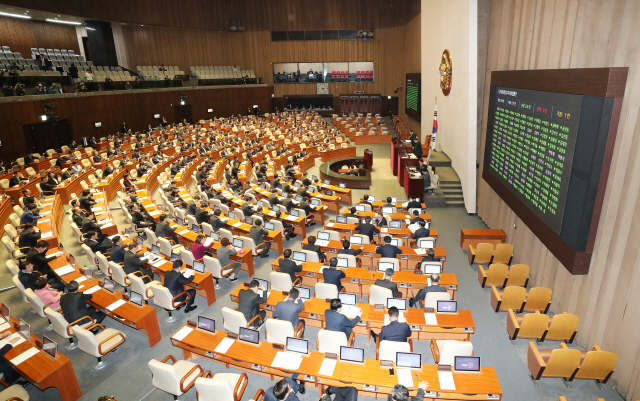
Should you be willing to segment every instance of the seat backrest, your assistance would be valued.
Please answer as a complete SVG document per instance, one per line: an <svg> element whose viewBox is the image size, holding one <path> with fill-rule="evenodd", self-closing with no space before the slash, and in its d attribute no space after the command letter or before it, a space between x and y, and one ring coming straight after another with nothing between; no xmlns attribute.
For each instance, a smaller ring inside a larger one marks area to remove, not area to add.
<svg viewBox="0 0 640 401"><path fill-rule="evenodd" d="M111 275L109 272L109 260L99 251L95 253L95 255L98 263L98 267L101 272L107 277Z"/></svg>
<svg viewBox="0 0 640 401"><path fill-rule="evenodd" d="M513 256L513 244L496 244L495 251L493 259L493 263L503 263L508 264Z"/></svg>
<svg viewBox="0 0 640 401"><path fill-rule="evenodd" d="M219 234L221 238L227 238L232 244L233 238L233 234L229 230L222 228L219 229Z"/></svg>
<svg viewBox="0 0 640 401"><path fill-rule="evenodd" d="M369 304L372 305L378 304L382 304L386 306L387 302L387 298L393 298L392 290L388 288L375 285L371 285L369 289Z"/></svg>
<svg viewBox="0 0 640 401"><path fill-rule="evenodd" d="M334 299L338 298L338 290L336 284L321 283L319 282L315 284L315 298L326 299Z"/></svg>
<svg viewBox="0 0 640 401"><path fill-rule="evenodd" d="M74 334L78 340L78 348L87 353L95 357L100 357L99 348L99 342L95 335L91 332L83 328L74 325Z"/></svg>
<svg viewBox="0 0 640 401"><path fill-rule="evenodd" d="M575 377L579 379L583 379L604 380L610 373L614 371L618 357L616 353L599 350L599 347L595 350L587 352Z"/></svg>
<svg viewBox="0 0 640 401"><path fill-rule="evenodd" d="M172 250L172 246L169 240L165 238L161 237L157 237L157 242L160 248L161 253L165 255L170 255Z"/></svg>
<svg viewBox="0 0 640 401"><path fill-rule="evenodd" d="M561 349L553 349L546 364L546 367L542 375L544 377L571 377L580 364L581 356L581 352L576 349Z"/></svg>
<svg viewBox="0 0 640 401"><path fill-rule="evenodd" d="M529 266L524 264L515 264L510 267L509 271L506 286L522 286L524 287L529 277Z"/></svg>
<svg viewBox="0 0 640 401"><path fill-rule="evenodd" d="M72 228L76 237L78 243L82 243L83 241L83 235L81 231L76 224L72 222L71 225Z"/></svg>
<svg viewBox="0 0 640 401"><path fill-rule="evenodd" d="M48 307L43 310L45 314L51 323L53 330L59 335L64 338L71 338L67 332L67 327L69 323L67 321L62 314Z"/></svg>
<svg viewBox="0 0 640 401"><path fill-rule="evenodd" d="M306 261L309 262L319 262L319 257L317 253L317 252L306 250L299 250L296 252L301 252L306 254Z"/></svg>
<svg viewBox="0 0 640 401"><path fill-rule="evenodd" d="M341 254L336 256L347 259L347 263L348 267L357 267L357 260L356 256L352 255L345 254Z"/></svg>
<svg viewBox="0 0 640 401"><path fill-rule="evenodd" d="M378 356L378 360L384 360L391 361L395 363L396 359L396 352L411 353L411 347L409 343L407 342L390 341L384 340L380 342Z"/></svg>
<svg viewBox="0 0 640 401"><path fill-rule="evenodd" d="M235 401L234 390L234 385L225 378L221 379L214 376L213 378L206 378L200 377L195 380L195 387L199 396L198 401Z"/></svg>
<svg viewBox="0 0 640 401"><path fill-rule="evenodd" d="M295 337L293 325L289 321L285 320L273 319L266 319L266 341L270 343L274 343L279 344L286 345L286 337Z"/></svg>
<svg viewBox="0 0 640 401"><path fill-rule="evenodd" d="M520 328L518 332L518 336L524 338L541 338L547 328L549 323L549 319L548 315L544 314L536 313L529 313L523 315L522 320L520 323Z"/></svg>
<svg viewBox="0 0 640 401"><path fill-rule="evenodd" d="M436 309L437 307L437 301L442 300L450 300L450 294L447 292L428 292L425 297L424 303L424 307L427 308L431 308Z"/></svg>
<svg viewBox="0 0 640 401"><path fill-rule="evenodd" d="M28 303L29 303L29 299L26 297L25 293L25 289L18 277L18 275L14 275L12 278L12 280L14 284L19 290L22 296L23 302Z"/></svg>
<svg viewBox="0 0 640 401"><path fill-rule="evenodd" d="M147 243L149 247L150 249L151 247L151 245L156 245L157 243L157 238L155 234L151 229L147 228L146 228L142 231L144 231L147 237Z"/></svg>
<svg viewBox="0 0 640 401"><path fill-rule="evenodd" d="M87 257L90 263L96 263L96 258L94 253L86 244L82 244L81 246Z"/></svg>
<svg viewBox="0 0 640 401"><path fill-rule="evenodd" d="M150 287L153 294L153 299L155 304L167 310L174 310L173 303L173 297L169 289L163 286L159 285L154 285Z"/></svg>
<svg viewBox="0 0 640 401"><path fill-rule="evenodd" d="M438 345L440 357L439 364L444 365L449 365L453 366L455 361L456 356L473 356L473 346L470 341L448 340L438 340Z"/></svg>
<svg viewBox="0 0 640 401"><path fill-rule="evenodd" d="M506 264L502 264L492 263L489 267L487 274L487 278L484 286L500 286L504 285L506 277L509 273L509 268Z"/></svg>
<svg viewBox="0 0 640 401"><path fill-rule="evenodd" d="M112 273L112 277L115 282L124 287L128 287L128 284L126 284L125 279L126 275L122 266L110 260L109 265L110 266Z"/></svg>
<svg viewBox="0 0 640 401"><path fill-rule="evenodd" d="M318 331L317 342L319 343L317 344L318 352L340 354L340 346L347 346L348 342L346 334L343 332L332 331L322 329Z"/></svg>
<svg viewBox="0 0 640 401"><path fill-rule="evenodd" d="M180 248L180 250L181 258L184 264L188 265L193 267L194 257L191 251L188 250L183 248Z"/></svg>
<svg viewBox="0 0 640 401"><path fill-rule="evenodd" d="M579 317L576 315L566 313L557 314L552 317L548 330L546 338L548 339L561 340L569 340L572 338L578 327Z"/></svg>
<svg viewBox="0 0 640 401"><path fill-rule="evenodd" d="M239 334L239 327L247 327L247 322L244 314L236 310L226 307L222 307L223 321L223 325L225 330L233 333Z"/></svg>
<svg viewBox="0 0 640 401"><path fill-rule="evenodd" d="M44 303L39 297L40 296L36 295L32 289L25 289L24 293L31 305L33 310L40 316L43 317L47 317L44 313L45 304Z"/></svg>
<svg viewBox="0 0 640 401"><path fill-rule="evenodd" d="M271 285L271 290L276 291L287 291L291 290L292 286L293 286L291 278L288 273L284 273L272 271L269 278Z"/></svg>
<svg viewBox="0 0 640 401"><path fill-rule="evenodd" d="M154 359L149 361L148 366L152 374L152 383L156 388L174 395L180 395L183 393L180 389L180 381L182 380L175 366L167 363L163 363Z"/></svg>
<svg viewBox="0 0 640 401"><path fill-rule="evenodd" d="M493 255L494 249L494 245L490 243L479 243L475 251L475 256L474 263L479 264L489 263Z"/></svg>
<svg viewBox="0 0 640 401"><path fill-rule="evenodd" d="M502 298L501 309L509 309L520 310L527 294L525 287L506 287L503 292Z"/></svg>
<svg viewBox="0 0 640 401"><path fill-rule="evenodd" d="M140 277L134 274L128 274L127 276L129 280L131 283L131 291L134 291L140 294L146 299L146 286L143 279Z"/></svg>
<svg viewBox="0 0 640 401"><path fill-rule="evenodd" d="M525 310L529 311L533 310L546 311L546 309L551 300L552 294L552 290L548 288L542 287L535 287L530 289L527 298L524 308ZM525 288L523 287L515 287L518 288Z"/></svg>
<svg viewBox="0 0 640 401"><path fill-rule="evenodd" d="M340 233L336 231L330 230L325 230L325 232L329 233L330 237L330 240L340 241L341 240Z"/></svg>

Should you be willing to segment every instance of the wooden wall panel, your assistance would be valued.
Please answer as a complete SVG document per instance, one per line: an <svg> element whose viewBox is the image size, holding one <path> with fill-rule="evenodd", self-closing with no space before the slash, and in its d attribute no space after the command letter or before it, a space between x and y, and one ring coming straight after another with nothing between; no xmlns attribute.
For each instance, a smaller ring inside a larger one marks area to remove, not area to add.
<svg viewBox="0 0 640 401"><path fill-rule="evenodd" d="M640 81L638 74L640 63L640 26L634 22L640 18L640 4L634 0L494 0L492 6L485 86L489 86L491 70L629 66L628 80L605 199L589 275L585 276L572 276L482 179L479 169L478 214L491 228L501 228L508 232L518 262L531 265L531 285L548 287L554 290L551 309L556 312L576 313L580 318L578 342L586 348L596 343L606 350L616 352L620 358L611 381L628 400L640 398L640 322L637 317L640 313L640 246L637 239L640 234L640 119ZM489 93L485 91L483 113L484 122L480 156L482 167ZM518 229L512 229L515 220Z"/></svg>
<svg viewBox="0 0 640 401"><path fill-rule="evenodd" d="M73 50L76 54L80 54L76 31L75 27L66 25L42 22L0 17L0 45L10 47L11 51L16 52L20 52L24 58L31 58L31 47Z"/></svg>
<svg viewBox="0 0 640 401"><path fill-rule="evenodd" d="M185 93L189 96L187 103L192 104L193 120L206 119L241 114L246 114L247 106L256 104L263 110L270 110L273 90L272 86L252 86L240 88L231 88L127 92L111 93L93 93L74 96L68 95L53 99L57 105L56 112L60 118L69 118L74 138L78 139L84 136L92 136L101 137L117 131L124 122L135 131L145 129L149 124L156 125L160 122L152 118L154 114L161 114L170 122L174 122L174 105L179 103L181 94ZM39 118L44 112L43 99L34 100L4 103L0 103L0 119L3 123L2 139L3 145L0 149L0 158L9 162L27 153L22 125L39 122ZM102 122L102 128L94 128L94 122ZM207 108L212 108L215 113L207 113Z"/></svg>

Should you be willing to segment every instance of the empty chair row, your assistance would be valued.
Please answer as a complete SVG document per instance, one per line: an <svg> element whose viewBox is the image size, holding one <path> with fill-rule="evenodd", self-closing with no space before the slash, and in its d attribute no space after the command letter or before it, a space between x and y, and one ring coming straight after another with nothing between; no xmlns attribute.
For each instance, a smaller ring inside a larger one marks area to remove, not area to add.
<svg viewBox="0 0 640 401"><path fill-rule="evenodd" d="M490 264L487 271L481 266L478 267L478 280L483 288L494 286L498 287L517 286L526 287L529 281L529 265L517 264L510 267L505 264L496 263Z"/></svg>
<svg viewBox="0 0 640 401"><path fill-rule="evenodd" d="M523 287L516 286L506 287L503 291L499 291L495 286L491 286L491 304L495 312L513 310L519 311L521 313L525 311L530 312L541 311L546 314L550 306L552 294L552 290L544 287L535 287L528 291Z"/></svg>
<svg viewBox="0 0 640 401"><path fill-rule="evenodd" d="M572 343L577 333L579 319L577 315L569 314L565 312L561 314L557 314L553 316L542 314L538 311L522 315L516 315L512 309L509 309L507 319L507 331L511 340L514 341L518 338L533 339L542 342L546 340L557 341L564 341L568 343Z"/></svg>
<svg viewBox="0 0 640 401"><path fill-rule="evenodd" d="M493 243L479 243L476 249L474 249L473 245L469 245L468 254L469 265L475 264L479 265L493 263L500 263L510 265L513 258L513 245L509 244L498 244L494 247Z"/></svg>

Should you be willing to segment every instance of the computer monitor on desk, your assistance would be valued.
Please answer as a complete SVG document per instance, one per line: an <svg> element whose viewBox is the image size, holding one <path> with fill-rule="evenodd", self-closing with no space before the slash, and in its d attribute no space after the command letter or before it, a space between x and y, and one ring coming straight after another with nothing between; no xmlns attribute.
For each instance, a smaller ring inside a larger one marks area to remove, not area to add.
<svg viewBox="0 0 640 401"><path fill-rule="evenodd" d="M304 355L308 355L308 341L304 339L297 338L291 337L286 337L286 351L299 353Z"/></svg>
<svg viewBox="0 0 640 401"><path fill-rule="evenodd" d="M476 373L480 373L481 369L480 361L480 357L470 356L472 357L460 356L454 356L454 371L457 372Z"/></svg>
<svg viewBox="0 0 640 401"><path fill-rule="evenodd" d="M176 223L180 226L184 226L184 219L179 217L176 218Z"/></svg>
<svg viewBox="0 0 640 401"><path fill-rule="evenodd" d="M2 316L8 324L9 321L10 323L10 309L6 304L2 303L1 306L1 310Z"/></svg>
<svg viewBox="0 0 640 401"><path fill-rule="evenodd" d="M421 369L421 354L416 353L412 353L396 352L396 368Z"/></svg>
<svg viewBox="0 0 640 401"><path fill-rule="evenodd" d="M310 293L310 288L306 287L297 286L293 286L299 291L299 295L301 299L304 299L308 300L311 298Z"/></svg>
<svg viewBox="0 0 640 401"><path fill-rule="evenodd" d="M384 272L389 268L396 270L393 262L380 262L379 260L378 265L378 271L383 272Z"/></svg>
<svg viewBox="0 0 640 401"><path fill-rule="evenodd" d="M457 313L457 301L453 300L448 301L444 300L438 300L437 303L437 312L440 313L450 313L454 314Z"/></svg>
<svg viewBox="0 0 640 401"><path fill-rule="evenodd" d="M238 339L241 341L254 345L259 345L259 332L260 331L247 328L241 327L239 329L239 334Z"/></svg>
<svg viewBox="0 0 640 401"><path fill-rule="evenodd" d="M359 236L355 235L351 235L349 238L349 243L350 241L351 245L362 245L363 243L363 238Z"/></svg>
<svg viewBox="0 0 640 401"><path fill-rule="evenodd" d="M348 293L340 293L339 292L338 297L342 303L342 304L347 305L351 305L355 306L357 302L357 299L356 294Z"/></svg>
<svg viewBox="0 0 640 401"><path fill-rule="evenodd" d="M307 254L303 252L293 251L292 259L297 262L303 263L306 262Z"/></svg>
<svg viewBox="0 0 640 401"><path fill-rule="evenodd" d="M362 348L349 347L345 346L340 346L340 359L341 361L364 364L364 349Z"/></svg>
<svg viewBox="0 0 640 401"><path fill-rule="evenodd" d="M433 238L423 238L418 241L418 247L422 249L433 249L435 244L435 242Z"/></svg>
<svg viewBox="0 0 640 401"><path fill-rule="evenodd" d="M336 223L341 224L347 224L347 218L343 216L337 216L336 219Z"/></svg>
<svg viewBox="0 0 640 401"><path fill-rule="evenodd" d="M19 324L19 334L23 336L25 340L29 340L30 338L30 325L23 320L24 319L20 319Z"/></svg>
<svg viewBox="0 0 640 401"><path fill-rule="evenodd" d="M406 311L407 309L407 299L399 298L387 298L387 309L392 308L390 307L395 307L400 311Z"/></svg>
<svg viewBox="0 0 640 401"><path fill-rule="evenodd" d="M143 304L143 298L142 294L139 293L134 291L131 291L130 296L130 302L137 306L141 307Z"/></svg>
<svg viewBox="0 0 640 401"><path fill-rule="evenodd" d="M43 336L42 351L54 359L57 357L57 343L52 340L46 336Z"/></svg>
<svg viewBox="0 0 640 401"><path fill-rule="evenodd" d="M215 333L215 320L202 316L198 316L197 328L204 331L212 333Z"/></svg>
<svg viewBox="0 0 640 401"><path fill-rule="evenodd" d="M347 258L337 257L337 267L340 268L348 268L348 260Z"/></svg>
<svg viewBox="0 0 640 401"><path fill-rule="evenodd" d="M204 262L198 261L194 261L193 264L193 268L196 272L200 273L204 273L205 271L205 266Z"/></svg>

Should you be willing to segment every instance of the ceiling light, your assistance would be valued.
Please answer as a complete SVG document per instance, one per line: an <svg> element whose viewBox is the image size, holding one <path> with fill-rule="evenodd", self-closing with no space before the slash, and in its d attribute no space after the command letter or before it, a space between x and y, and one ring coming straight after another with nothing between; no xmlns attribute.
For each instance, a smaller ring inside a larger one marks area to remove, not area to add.
<svg viewBox="0 0 640 401"><path fill-rule="evenodd" d="M24 15L16 14L1 12L0 11L0 15L13 17L26 19L30 19L32 17Z"/></svg>
<svg viewBox="0 0 640 401"><path fill-rule="evenodd" d="M51 22L67 24L77 25L81 25L81 23L79 22L72 21L68 21L53 19L46 19L46 21Z"/></svg>

